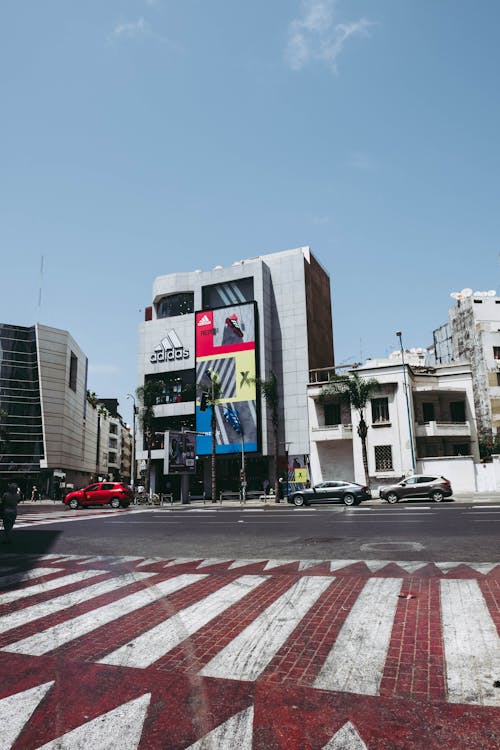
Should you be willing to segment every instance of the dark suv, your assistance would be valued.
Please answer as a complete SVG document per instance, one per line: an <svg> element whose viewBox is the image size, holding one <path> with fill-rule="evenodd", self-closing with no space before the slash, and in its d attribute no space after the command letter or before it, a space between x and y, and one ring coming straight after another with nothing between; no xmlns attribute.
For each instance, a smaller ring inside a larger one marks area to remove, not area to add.
<svg viewBox="0 0 500 750"><path fill-rule="evenodd" d="M64 499L63 502L72 509L77 509L78 507L108 505L113 508L124 507L128 507L133 498L133 493L130 487L122 483L116 482L99 482L82 489L68 493Z"/></svg>
<svg viewBox="0 0 500 750"><path fill-rule="evenodd" d="M379 488L379 497L386 500L390 503L396 503L403 498L429 498L436 502L441 502L443 499L452 495L452 488L449 480L441 476L420 475L416 474L408 477L393 485L384 486Z"/></svg>

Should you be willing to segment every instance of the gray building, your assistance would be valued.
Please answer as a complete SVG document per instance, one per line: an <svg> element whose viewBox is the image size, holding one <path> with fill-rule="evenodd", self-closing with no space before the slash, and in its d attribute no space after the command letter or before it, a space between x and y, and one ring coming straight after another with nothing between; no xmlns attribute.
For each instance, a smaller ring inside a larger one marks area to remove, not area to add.
<svg viewBox="0 0 500 750"><path fill-rule="evenodd" d="M244 439L233 432L224 417L224 404L217 411L218 484L220 489L234 489L239 478L240 443L244 444L248 489L260 489L273 470L269 458L273 451L271 413L265 399L255 397L255 379L268 379L272 372L276 373L280 391L279 437L280 469L284 472L300 465L307 468L309 456L309 433L307 391L310 370L330 366L334 360L329 276L307 246L238 261L225 268L217 266L210 271L196 271L158 276L153 283L152 305L146 309L139 333L138 378L140 386L152 380L162 380L165 394L155 407L155 445L152 451L154 489L176 489L176 477L163 474L164 430L204 431L209 417L200 410L199 393L208 372L215 369L221 377L225 406L235 407L243 422ZM198 436L196 440L196 480L192 480L192 486L209 488L209 439ZM138 468L144 467L147 454L139 432L137 446Z"/></svg>
<svg viewBox="0 0 500 750"><path fill-rule="evenodd" d="M93 467L85 465L84 430L87 407L86 393L87 357L67 331L38 324L31 327L2 324L0 328L0 415L2 430L2 439L0 451L0 481L16 480L24 492L30 492L33 483L50 495L59 494L59 485L67 483L80 486L87 478Z"/></svg>

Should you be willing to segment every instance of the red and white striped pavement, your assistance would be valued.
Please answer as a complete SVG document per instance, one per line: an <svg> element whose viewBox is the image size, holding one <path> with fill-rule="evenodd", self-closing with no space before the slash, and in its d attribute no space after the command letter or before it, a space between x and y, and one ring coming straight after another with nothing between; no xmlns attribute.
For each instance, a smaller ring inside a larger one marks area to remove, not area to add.
<svg viewBox="0 0 500 750"><path fill-rule="evenodd" d="M491 749L500 747L500 639L500 564L412 561L163 559L52 554L35 556L3 555L0 559L0 750L101 749L147 750L196 748L200 750L271 749L385 750L389 748Z"/></svg>

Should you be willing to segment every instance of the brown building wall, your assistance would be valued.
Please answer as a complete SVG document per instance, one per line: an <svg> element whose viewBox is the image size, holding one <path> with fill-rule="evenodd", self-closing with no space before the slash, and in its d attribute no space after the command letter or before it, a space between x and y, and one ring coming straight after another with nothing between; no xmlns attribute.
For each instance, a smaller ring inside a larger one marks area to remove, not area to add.
<svg viewBox="0 0 500 750"><path fill-rule="evenodd" d="M329 276L311 253L309 264L305 260L305 278L308 345L308 352L309 370L332 366L334 362L332 319Z"/></svg>

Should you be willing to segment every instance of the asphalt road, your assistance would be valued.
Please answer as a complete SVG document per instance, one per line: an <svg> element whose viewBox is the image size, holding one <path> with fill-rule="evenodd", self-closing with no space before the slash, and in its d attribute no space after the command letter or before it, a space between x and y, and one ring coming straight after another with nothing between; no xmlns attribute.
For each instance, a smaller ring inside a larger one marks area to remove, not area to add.
<svg viewBox="0 0 500 750"><path fill-rule="evenodd" d="M466 504L414 502L395 505L363 506L352 508L334 505L297 509L290 506L261 508L186 507L113 511L106 509L67 511L58 506L21 507L13 544L2 549L12 552L123 555L229 559L246 558L301 559L351 559L495 562L500 559L500 503Z"/></svg>

